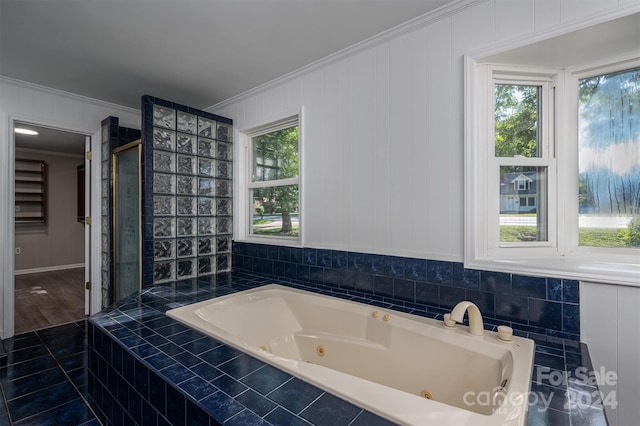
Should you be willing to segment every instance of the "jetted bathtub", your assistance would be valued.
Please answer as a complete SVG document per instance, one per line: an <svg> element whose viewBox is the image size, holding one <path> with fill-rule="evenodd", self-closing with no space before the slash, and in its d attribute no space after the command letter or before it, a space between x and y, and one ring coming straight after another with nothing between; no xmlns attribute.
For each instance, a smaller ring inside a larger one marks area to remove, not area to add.
<svg viewBox="0 0 640 426"><path fill-rule="evenodd" d="M534 345L532 340L516 337L509 343L497 340L497 333L485 331L483 336L470 335L466 326L446 327L439 321L273 284L212 299L168 311L169 316L359 406L397 423L409 425L525 425L533 361Z"/></svg>

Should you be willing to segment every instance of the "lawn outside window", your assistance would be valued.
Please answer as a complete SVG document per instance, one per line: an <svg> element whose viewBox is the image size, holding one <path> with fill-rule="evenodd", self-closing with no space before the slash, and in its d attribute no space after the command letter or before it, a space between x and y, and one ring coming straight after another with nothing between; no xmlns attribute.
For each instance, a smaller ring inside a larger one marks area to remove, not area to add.
<svg viewBox="0 0 640 426"><path fill-rule="evenodd" d="M248 200L247 209L247 236L251 238L293 241L300 241L300 134L299 116L297 115L253 129L245 134L247 143L248 153L247 182L246 187Z"/></svg>

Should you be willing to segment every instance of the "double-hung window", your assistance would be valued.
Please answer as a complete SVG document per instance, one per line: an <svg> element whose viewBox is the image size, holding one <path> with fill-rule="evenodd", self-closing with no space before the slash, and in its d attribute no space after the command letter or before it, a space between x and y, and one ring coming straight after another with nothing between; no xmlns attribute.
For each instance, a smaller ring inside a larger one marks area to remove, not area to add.
<svg viewBox="0 0 640 426"><path fill-rule="evenodd" d="M493 74L490 97L493 125L489 130L494 145L486 153L490 185L489 197L499 202L489 220L489 253L495 253L504 247L551 247L555 245L555 185L554 116L553 112L554 78L545 74L522 76L492 69Z"/></svg>
<svg viewBox="0 0 640 426"><path fill-rule="evenodd" d="M253 130L247 133L249 157L249 163L247 180L248 200L248 236L258 238L272 238L292 240L299 240L300 230L300 185L299 144L299 121L297 115Z"/></svg>

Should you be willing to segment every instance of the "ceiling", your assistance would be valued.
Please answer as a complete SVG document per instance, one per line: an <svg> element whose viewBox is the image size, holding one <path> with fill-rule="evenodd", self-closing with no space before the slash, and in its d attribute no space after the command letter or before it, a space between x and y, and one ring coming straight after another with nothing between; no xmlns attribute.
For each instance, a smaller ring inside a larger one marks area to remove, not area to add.
<svg viewBox="0 0 640 426"><path fill-rule="evenodd" d="M202 109L213 105L355 44L402 23L458 0L157 0L102 0L86 1L64 0L1 0L0 5L0 74L5 76L134 108L139 108L141 96L147 94Z"/></svg>
<svg viewBox="0 0 640 426"><path fill-rule="evenodd" d="M24 128L37 131L39 135L27 135L15 133L15 145L17 149L42 150L77 156L83 156L85 149L85 137L84 135L43 127L36 126L24 123L16 122L15 127Z"/></svg>
<svg viewBox="0 0 640 426"><path fill-rule="evenodd" d="M138 109L142 95L147 94L202 109L206 108L342 50L405 22L447 5L464 4L470 0L128 0L0 0L0 75ZM584 62L584 52L591 52L594 60L623 51L637 49L640 36L640 14L635 14L596 26L484 58L488 62L499 62L566 66L575 63L576 55ZM39 136L16 135L16 146L70 153L83 152L84 136L39 127Z"/></svg>

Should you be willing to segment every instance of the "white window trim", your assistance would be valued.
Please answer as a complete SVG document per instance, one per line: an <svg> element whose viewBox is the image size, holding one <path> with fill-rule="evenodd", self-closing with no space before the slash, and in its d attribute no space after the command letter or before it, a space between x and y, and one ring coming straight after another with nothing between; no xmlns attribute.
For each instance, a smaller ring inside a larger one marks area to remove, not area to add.
<svg viewBox="0 0 640 426"><path fill-rule="evenodd" d="M634 66L638 59L618 61L608 68L601 64L566 70L553 70L530 67L499 67L514 73L558 73L559 77L556 81L559 90L565 90L565 94L556 98L555 124L555 138L560 141L554 149L558 168L553 166L558 182L554 197L555 207L550 206L549 219L557 230L557 235L549 236L549 240L558 242L549 246L510 247L503 250L492 250L491 239L495 240L495 225L490 225L490 196L496 197L495 190L489 187L491 172L488 159L488 150L494 146L487 141L493 131L493 120L487 120L487 109L491 111L493 91L493 70L490 65L478 63L472 56L465 56L465 159L465 247L464 259L465 267L538 276L546 276L625 285L640 286L640 250L578 247L577 229L578 205L576 194L578 190L577 126L562 123L577 123L577 79ZM557 217L550 217L556 211Z"/></svg>
<svg viewBox="0 0 640 426"><path fill-rule="evenodd" d="M522 71L518 68L497 67L486 65L488 69L487 77L492 84L487 84L487 105L486 109L487 137L491 142L495 140L494 126L488 123L494 123L492 119L495 108L494 83L542 86L541 100L541 116L538 121L542 123L539 130L542 134L542 152L540 157L528 158L519 158L497 157L493 153L494 143L487 147L484 167L486 167L489 185L483 185L486 192L484 199L486 203L490 200L498 201L495 207L499 209L500 194L498 185L499 179L500 166L547 167L547 173L547 229L547 240L527 243L507 243L499 241L499 221L487 221L488 230L487 241L487 253L489 257L500 256L515 257L540 255L542 247L546 247L546 251L552 253L556 251L556 198L555 194L556 172L556 166L554 140L554 110L552 106L553 84L555 70L540 69L533 72L529 75L522 75ZM485 209L488 219L491 206L487 204ZM495 216L499 218L499 211L494 211ZM518 248L516 253L508 248Z"/></svg>
<svg viewBox="0 0 640 426"><path fill-rule="evenodd" d="M236 164L236 171L235 192L238 196L234 198L235 217L234 224L235 241L263 244L269 244L296 247L302 247L304 240L304 228L303 224L304 212L304 181L303 177L304 141L304 108L302 107L298 110L285 112L248 125L237 131L236 138L238 142L235 155L238 160ZM256 136L296 125L297 122L298 128L298 144L299 166L298 177L277 180L278 185L286 185L297 184L299 188L299 234L297 238L260 235L251 234L251 216L248 209L251 204L249 197L249 189L272 186L275 181L263 182L251 182L252 161L251 144L251 138Z"/></svg>

